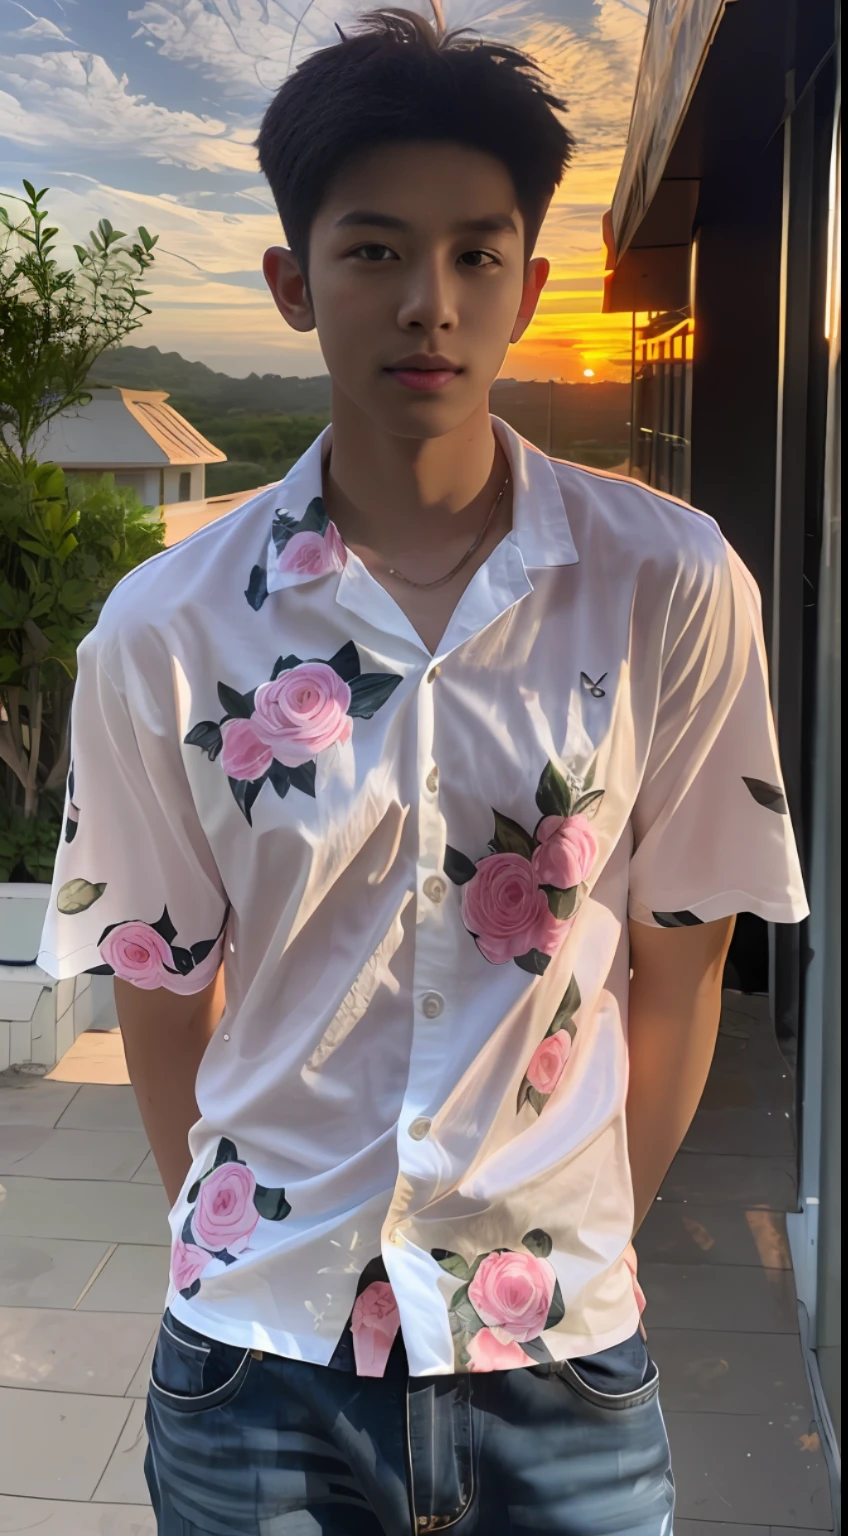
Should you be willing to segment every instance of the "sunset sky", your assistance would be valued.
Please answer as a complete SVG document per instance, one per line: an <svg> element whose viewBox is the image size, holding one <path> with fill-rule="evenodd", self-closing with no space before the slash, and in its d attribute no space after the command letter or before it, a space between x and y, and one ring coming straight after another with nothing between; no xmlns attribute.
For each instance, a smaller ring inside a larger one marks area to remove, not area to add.
<svg viewBox="0 0 848 1536"><path fill-rule="evenodd" d="M0 187L18 191L22 176L51 189L49 207L60 227L77 240L104 214L125 231L142 224L160 235L161 252L151 285L153 314L131 341L173 351L235 375L270 372L306 376L326 371L315 339L290 333L276 314L260 273L262 251L280 238L278 220L251 147L261 115L274 89L307 52L335 39L334 21L344 25L360 7L331 0L145 0L135 5L109 0L0 0ZM445 0L446 22L515 43L537 58L568 102L568 123L578 142L577 155L549 214L537 250L552 259L552 274L533 327L506 359L504 375L522 378L625 378L629 360L628 317L600 315L603 265L601 218L612 197L626 137L649 0L510 0L497 7L480 0ZM409 7L427 11L425 0L405 0Z"/></svg>

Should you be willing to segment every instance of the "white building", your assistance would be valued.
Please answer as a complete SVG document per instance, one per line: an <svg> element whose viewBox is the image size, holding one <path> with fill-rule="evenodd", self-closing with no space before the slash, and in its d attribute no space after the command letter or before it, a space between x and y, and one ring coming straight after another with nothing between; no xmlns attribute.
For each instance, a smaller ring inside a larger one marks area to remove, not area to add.
<svg viewBox="0 0 848 1536"><path fill-rule="evenodd" d="M116 485L132 487L144 503L158 506L204 499L206 464L225 462L227 456L208 441L168 403L167 392L112 387L93 389L91 403L72 408L51 420L32 444L39 460L57 463L65 470L83 474L114 473Z"/></svg>

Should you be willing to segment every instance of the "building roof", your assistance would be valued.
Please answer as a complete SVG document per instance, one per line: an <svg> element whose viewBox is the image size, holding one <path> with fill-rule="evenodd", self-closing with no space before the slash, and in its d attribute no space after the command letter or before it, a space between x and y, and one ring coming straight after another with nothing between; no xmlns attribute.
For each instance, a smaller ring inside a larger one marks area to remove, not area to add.
<svg viewBox="0 0 848 1536"><path fill-rule="evenodd" d="M652 0L645 34L626 148L611 208L605 216L603 230L607 253L604 310L654 310L685 304L689 287L688 253L699 188L698 176L677 176L664 182L667 164L692 100L708 55L730 0Z"/></svg>
<svg viewBox="0 0 848 1536"><path fill-rule="evenodd" d="M163 517L166 527L165 544L169 547L180 542L215 520L232 511L271 486L273 481L269 485L220 496L171 504L164 509Z"/></svg>
<svg viewBox="0 0 848 1536"><path fill-rule="evenodd" d="M36 451L40 459L53 461L65 468L141 468L217 463L226 461L226 455L207 440L167 402L168 392L115 388L93 388L90 404L75 407L54 418L38 435Z"/></svg>

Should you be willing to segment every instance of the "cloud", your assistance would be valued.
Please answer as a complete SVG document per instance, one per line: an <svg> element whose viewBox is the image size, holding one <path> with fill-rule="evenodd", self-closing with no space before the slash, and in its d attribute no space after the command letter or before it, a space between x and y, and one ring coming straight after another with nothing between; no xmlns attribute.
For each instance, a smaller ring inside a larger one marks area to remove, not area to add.
<svg viewBox="0 0 848 1536"><path fill-rule="evenodd" d="M46 18L36 16L30 25L20 28L14 35L19 38L32 42L46 41L67 43L73 45L73 40L58 25Z"/></svg>
<svg viewBox="0 0 848 1536"><path fill-rule="evenodd" d="M118 77L100 55L76 50L38 54L20 53L0 62L0 133L27 146L107 150L114 154L136 154L195 170L256 171L256 157L251 145L256 130L185 111L170 111L130 91L127 76Z"/></svg>
<svg viewBox="0 0 848 1536"><path fill-rule="evenodd" d="M346 4L327 0L219 0L146 0L129 16L139 24L135 35L150 38L167 59L197 69L235 94L264 96L277 89L289 73L313 50L337 41L336 21L343 29L368 7L353 0ZM498 17L506 28L509 18L524 8L520 2L493 8L488 0L456 0L447 6L450 27L487 23L491 26ZM412 1L412 7L430 15L428 4ZM584 9L588 0L575 0Z"/></svg>
<svg viewBox="0 0 848 1536"><path fill-rule="evenodd" d="M117 227L129 231L141 224L160 237L160 247L147 287L165 279L185 282L187 302L197 282L223 274L258 271L265 247L280 240L280 225L276 214L249 211L236 215L174 199L169 195L136 192L78 174L68 174L52 186L47 199L52 222L58 225L64 250L69 254L74 243L104 215Z"/></svg>

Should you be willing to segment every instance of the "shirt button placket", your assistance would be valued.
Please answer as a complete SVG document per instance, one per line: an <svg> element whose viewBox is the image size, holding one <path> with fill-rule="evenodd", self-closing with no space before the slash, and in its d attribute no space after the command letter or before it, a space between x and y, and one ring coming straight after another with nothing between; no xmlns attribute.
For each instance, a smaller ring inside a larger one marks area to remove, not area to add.
<svg viewBox="0 0 848 1536"><path fill-rule="evenodd" d="M444 908L450 889L444 874L445 826L439 799L439 769L434 757L435 723L445 682L441 665L431 664L418 688L418 867L417 871L418 917L415 930L413 1038L407 1091L401 1118L401 1159L412 1156L412 1166L421 1170L420 1154L413 1155L412 1143L426 1143L435 1107L434 1095L443 1057L443 1032L449 1025L450 1002L446 972L445 926L448 915Z"/></svg>

